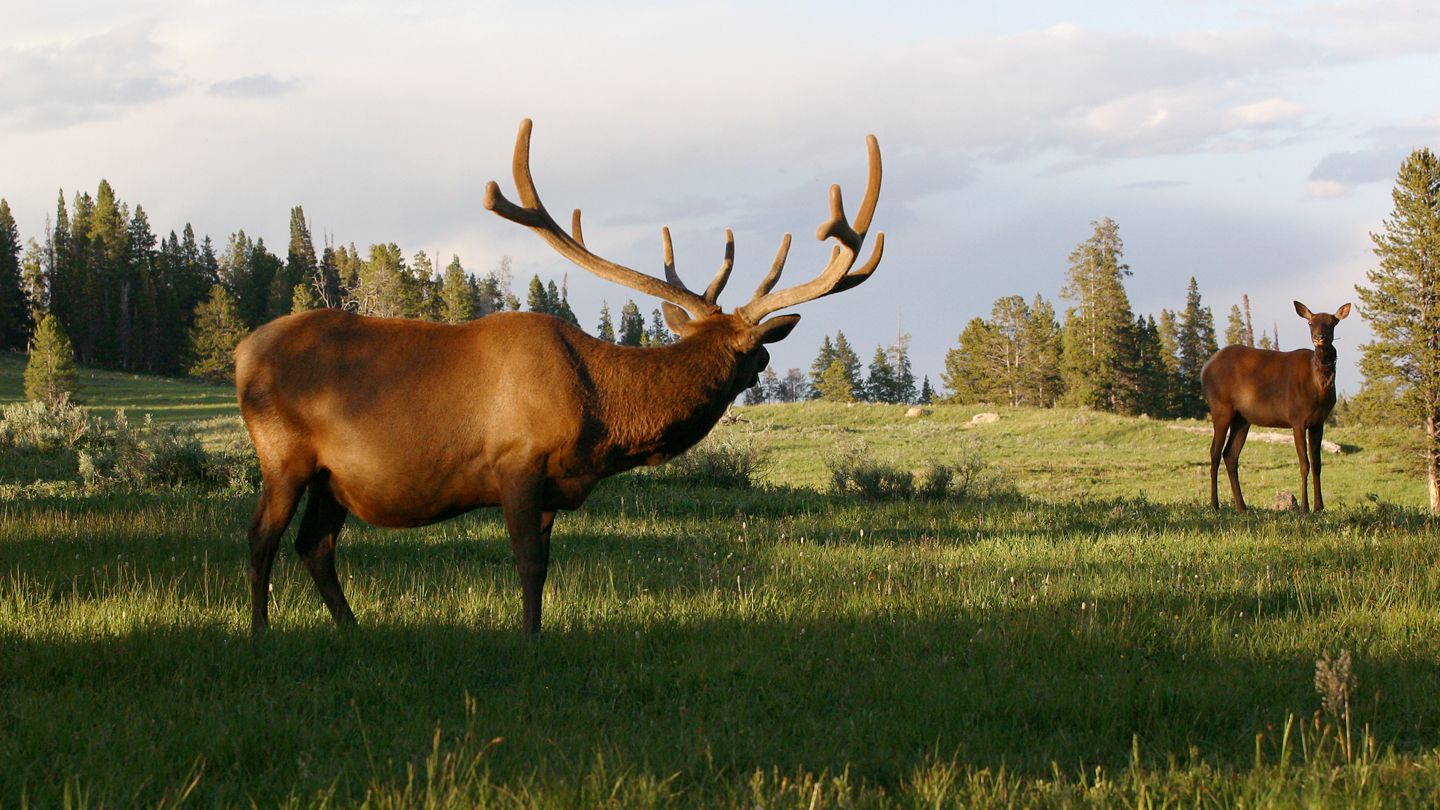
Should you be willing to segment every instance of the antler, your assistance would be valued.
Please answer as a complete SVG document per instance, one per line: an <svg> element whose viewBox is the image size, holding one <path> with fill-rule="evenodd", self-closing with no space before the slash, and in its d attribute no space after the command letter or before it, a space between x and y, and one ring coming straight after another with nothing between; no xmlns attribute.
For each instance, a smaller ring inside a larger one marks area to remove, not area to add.
<svg viewBox="0 0 1440 810"><path fill-rule="evenodd" d="M733 263L733 240L727 230L726 262L703 298L688 290L675 274L668 230L664 231L667 282L597 256L584 247L580 210L575 209L572 219L572 235L564 232L547 211L538 196L529 164L530 141L532 122L528 118L521 121L513 159L513 176L522 206L512 203L504 197L495 181L487 182L483 203L485 208L508 220L532 229L557 251L578 266L602 278L680 306L693 317L702 317L720 311L714 300L723 286Z"/></svg>
<svg viewBox="0 0 1440 810"><path fill-rule="evenodd" d="M882 172L878 142L872 134L867 137L869 168L866 192L852 227L844 213L840 186L832 185L830 191L831 218L817 228L817 239L822 241L832 238L837 241L828 263L819 276L808 282L771 293L771 289L777 281L788 253L790 235L786 234L771 270L750 302L736 310L736 314L751 323L757 323L768 314L801 303L855 287L866 280L877 268L883 253L884 233L878 233L870 259L860 268L852 270L870 226L879 194Z"/></svg>

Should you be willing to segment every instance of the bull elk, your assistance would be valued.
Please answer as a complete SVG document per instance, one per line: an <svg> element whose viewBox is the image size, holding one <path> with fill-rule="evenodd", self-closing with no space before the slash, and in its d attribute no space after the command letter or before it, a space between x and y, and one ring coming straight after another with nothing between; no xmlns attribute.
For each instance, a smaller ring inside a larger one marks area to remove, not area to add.
<svg viewBox="0 0 1440 810"><path fill-rule="evenodd" d="M530 228L566 259L604 279L661 299L666 324L680 336L672 346L640 349L609 344L547 314L502 312L460 325L365 317L337 310L310 311L280 318L255 331L236 349L236 383L241 412L259 458L263 487L249 530L252 633L267 627L269 580L279 541L304 492L309 495L294 543L333 619L341 625L356 621L334 569L337 537L348 514L385 528L418 527L491 505L501 507L522 584L523 630L538 633L555 514L580 507L600 480L641 465L657 465L691 447L710 431L737 395L754 384L770 359L765 345L786 338L801 316L777 311L859 285L870 277L883 255L884 233L877 234L869 260L856 266L878 199L882 172L878 143L868 136L868 186L854 223L845 217L839 186L830 187L830 217L818 229L817 238L836 242L821 273L808 282L775 290L791 243L786 233L772 266L749 302L726 314L717 303L734 263L734 237L728 229L722 265L703 293L691 292L676 274L669 230L662 229L665 279L639 272L590 253L582 234L580 211L575 209L569 234L557 224L540 201L530 170L531 121L521 122L512 162L520 205L506 200L493 180L485 189L484 206L505 219Z"/></svg>
<svg viewBox="0 0 1440 810"><path fill-rule="evenodd" d="M1301 509L1309 512L1308 478L1313 466L1314 510L1324 509L1321 485L1321 447L1325 422L1336 403L1335 379L1337 355L1333 345L1335 325L1350 313L1350 304L1345 304L1333 314L1312 312L1297 300L1293 304L1298 315L1308 321L1313 348L1284 352L1232 345L1219 350L1202 369L1203 394L1210 410L1213 429L1210 457L1210 491L1212 508L1218 509L1218 468L1223 456L1236 510L1245 511L1238 475L1238 460L1251 425L1292 428L1301 474Z"/></svg>

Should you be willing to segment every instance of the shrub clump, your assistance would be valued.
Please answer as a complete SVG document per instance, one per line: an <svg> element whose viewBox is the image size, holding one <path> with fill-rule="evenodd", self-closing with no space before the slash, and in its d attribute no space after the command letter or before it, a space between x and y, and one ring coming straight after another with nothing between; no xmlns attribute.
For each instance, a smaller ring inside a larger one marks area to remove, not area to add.
<svg viewBox="0 0 1440 810"><path fill-rule="evenodd" d="M253 491L259 483L258 465L248 442L238 441L222 451L206 451L193 426L156 426L147 414L140 426L132 426L123 410L117 411L112 421L87 416L87 412L63 395L51 402L37 400L0 406L0 446L24 453L74 453L78 477L84 486L97 489L157 489L196 486L243 492Z"/></svg>
<svg viewBox="0 0 1440 810"><path fill-rule="evenodd" d="M212 453L205 450L193 428L188 426L156 426L147 414L139 427L132 427L123 410L117 412L109 427L78 452L78 468L82 483L88 487L106 489L164 489L190 485L203 487L245 490L253 488L253 454L236 449Z"/></svg>
<svg viewBox="0 0 1440 810"><path fill-rule="evenodd" d="M12 448L23 451L48 452L82 446L95 430L84 409L70 402L68 394L62 393L53 400L40 399L10 404L0 407L0 446Z"/></svg>
<svg viewBox="0 0 1440 810"><path fill-rule="evenodd" d="M999 476L987 466L979 454L971 450L964 450L958 459L950 463L933 461L917 472L872 458L864 446L843 450L828 460L827 465L830 475L830 492L835 495L881 501L918 499L929 500L962 499L996 494L1006 488Z"/></svg>
<svg viewBox="0 0 1440 810"><path fill-rule="evenodd" d="M769 462L767 454L748 438L710 436L680 455L670 460L654 473L666 479L694 485L733 489L748 489L757 486Z"/></svg>

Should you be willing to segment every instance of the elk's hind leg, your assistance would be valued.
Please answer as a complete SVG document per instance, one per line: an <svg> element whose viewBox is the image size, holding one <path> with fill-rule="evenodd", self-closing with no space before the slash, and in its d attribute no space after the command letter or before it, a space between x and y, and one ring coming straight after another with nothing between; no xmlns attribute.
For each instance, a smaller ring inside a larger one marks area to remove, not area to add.
<svg viewBox="0 0 1440 810"><path fill-rule="evenodd" d="M1232 492L1233 501L1237 510L1242 512L1247 509L1243 499L1238 474L1238 460L1246 440L1250 424L1244 417L1237 413L1232 418L1223 452L1223 457Z"/></svg>
<svg viewBox="0 0 1440 810"><path fill-rule="evenodd" d="M337 624L354 624L356 620L343 592L335 567L335 552L337 539L348 512L334 497L325 478L321 476L310 483L306 506L295 541L296 551L308 569L326 606Z"/></svg>
<svg viewBox="0 0 1440 810"><path fill-rule="evenodd" d="M250 550L250 565L248 573L252 599L252 634L258 634L268 627L268 605L271 573L280 538L292 518L305 484L303 478L282 472L266 473L262 470L263 476L262 491L248 531Z"/></svg>
<svg viewBox="0 0 1440 810"><path fill-rule="evenodd" d="M1218 471L1230 425L1234 415L1233 411L1228 413L1212 409L1211 415L1213 432L1210 453L1210 499L1212 509L1218 509Z"/></svg>

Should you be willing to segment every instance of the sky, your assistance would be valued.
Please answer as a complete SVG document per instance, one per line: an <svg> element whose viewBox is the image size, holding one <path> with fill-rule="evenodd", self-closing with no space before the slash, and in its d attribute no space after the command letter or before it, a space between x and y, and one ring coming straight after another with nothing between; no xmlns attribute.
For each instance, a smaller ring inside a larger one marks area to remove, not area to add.
<svg viewBox="0 0 1440 810"><path fill-rule="evenodd" d="M630 296L647 312L659 304L570 266L531 233L482 209L484 182L496 178L506 192L518 121L534 119L532 165L540 194L556 218L582 207L590 250L643 272L661 273L661 226L672 228L680 276L702 289L721 262L725 227L735 229L736 269L721 305L745 304L786 231L796 236L782 285L813 278L829 253L812 235L827 213L827 186L840 183L853 210L865 188L865 134L878 136L886 171L873 231L886 231L885 261L864 286L797 307L803 323L771 352L776 369L808 368L823 336L842 329L864 359L908 332L915 370L939 385L944 355L971 317L987 317L998 297L1043 295L1062 313L1067 256L1104 216L1117 220L1132 274L1126 286L1137 314L1182 309L1192 275L1222 334L1228 309L1248 293L1257 330L1278 328L1282 348L1302 348L1307 334L1291 300L1328 312L1351 300L1374 262L1369 234L1383 228L1398 165L1415 148L1440 144L1440 16L1423 0L1336 2L823 3L529 2L46 2L0 2L0 196L9 200L23 237L41 237L56 200L108 180L125 202L142 204L159 233L190 223L221 245L238 228L284 253L291 206L302 205L317 237L344 243L396 242L408 256L422 249L482 275L510 255L520 295L530 276L567 281L572 308L592 330L603 300L615 311ZM1342 393L1359 390L1356 356L1370 335L1360 311L1337 328Z"/></svg>

